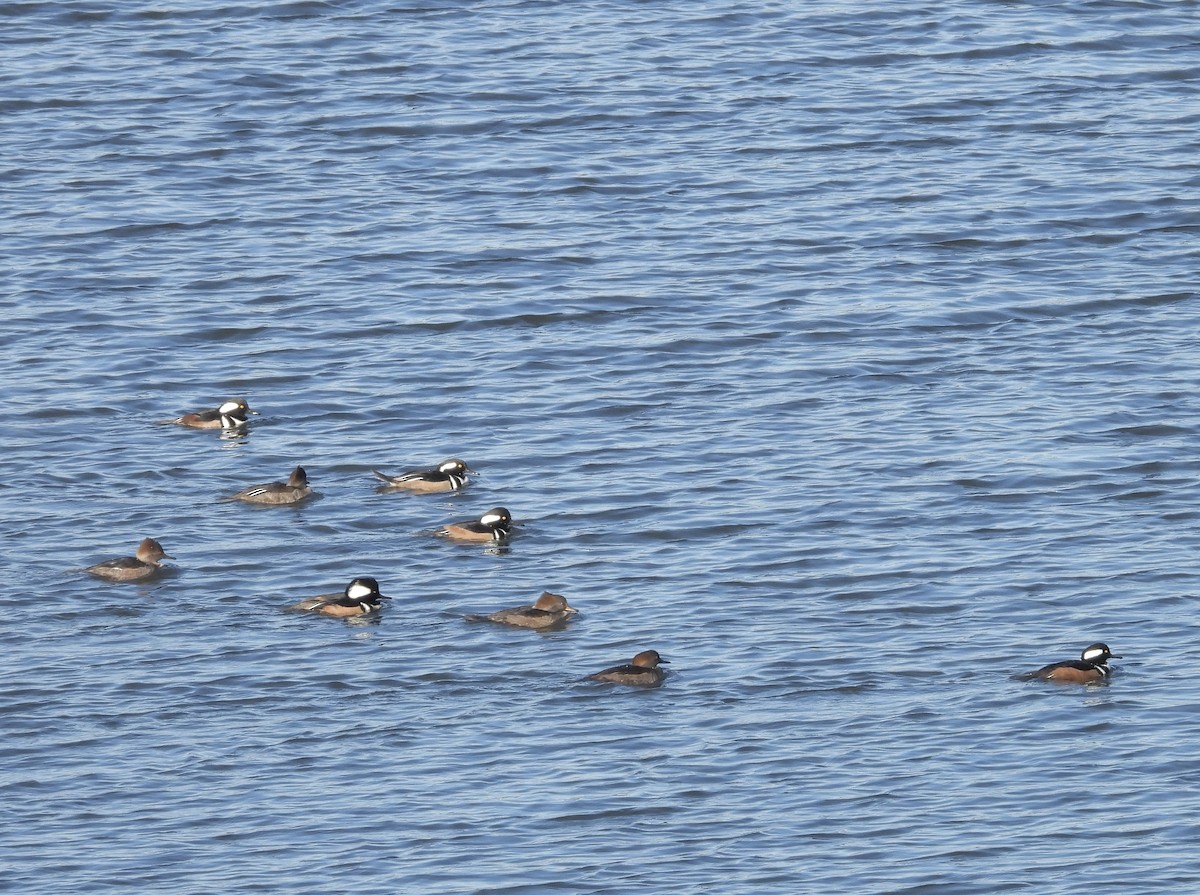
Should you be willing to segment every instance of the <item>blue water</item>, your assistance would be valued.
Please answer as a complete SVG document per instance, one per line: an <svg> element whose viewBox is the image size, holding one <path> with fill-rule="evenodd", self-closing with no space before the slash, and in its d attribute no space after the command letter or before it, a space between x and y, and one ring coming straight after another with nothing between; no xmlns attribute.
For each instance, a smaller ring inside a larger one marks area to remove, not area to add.
<svg viewBox="0 0 1200 895"><path fill-rule="evenodd" d="M1200 887L1200 683L1197 678L1200 191L1200 19L1186 2L692 3L100 3L0 4L0 223L2 652L7 664L0 695L0 890L8 892L521 893L1164 893ZM285 614L279 607L372 574L392 598L377 625ZM1101 639L1122 656L1107 687L1060 687L1009 679ZM455 455L482 472L462 495L377 494L371 472L433 464ZM462 616L527 603L545 588L566 594L581 614L551 635L468 623ZM175 557L172 573L144 586L93 581L78 568L131 550L152 535ZM303 464L321 498L294 508L254 508L218 499ZM505 505L523 524L506 549L452 545L430 531ZM672 660L664 687L642 692L582 680L649 647ZM262 414L240 438L158 423L242 395Z"/></svg>

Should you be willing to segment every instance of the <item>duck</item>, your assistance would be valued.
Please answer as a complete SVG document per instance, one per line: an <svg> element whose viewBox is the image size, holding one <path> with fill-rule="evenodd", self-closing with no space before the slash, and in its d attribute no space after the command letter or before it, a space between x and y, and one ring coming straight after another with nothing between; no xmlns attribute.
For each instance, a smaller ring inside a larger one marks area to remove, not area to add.
<svg viewBox="0 0 1200 895"><path fill-rule="evenodd" d="M216 409L188 413L169 421L174 424L197 429L236 429L246 425L250 415L259 415L256 411L251 410L244 399L226 400Z"/></svg>
<svg viewBox="0 0 1200 895"><path fill-rule="evenodd" d="M1015 679L1024 681L1035 680L1047 680L1056 682L1089 684L1108 680L1111 670L1107 664L1108 659L1123 657L1112 654L1110 648L1104 643L1094 643L1084 649L1079 660L1071 660L1050 664L1034 671L1016 675Z"/></svg>
<svg viewBox="0 0 1200 895"><path fill-rule="evenodd" d="M609 668L589 676L589 680L646 687L655 687L661 684L665 676L665 671L657 666L661 664L671 664L655 650L646 650L635 655L630 663Z"/></svg>
<svg viewBox="0 0 1200 895"><path fill-rule="evenodd" d="M134 557L121 557L109 560L88 567L82 571L107 580L125 582L147 580L163 570L161 560L174 558L165 553L160 543L152 538L146 538L138 545Z"/></svg>
<svg viewBox="0 0 1200 895"><path fill-rule="evenodd" d="M513 521L510 513L505 507L496 507L483 514L478 521L468 521L449 523L438 530L437 534L456 540L468 542L495 542L504 543L510 538Z"/></svg>
<svg viewBox="0 0 1200 895"><path fill-rule="evenodd" d="M485 621L539 630L551 630L563 627L577 611L574 607L570 606L566 598L561 595L546 591L541 594L533 604L501 610L487 615L467 615L467 621Z"/></svg>
<svg viewBox="0 0 1200 895"><path fill-rule="evenodd" d="M314 493L309 485L306 471L298 465L292 472L286 482L272 482L249 487L224 499L228 501L234 500L263 505L285 505L298 503Z"/></svg>
<svg viewBox="0 0 1200 895"><path fill-rule="evenodd" d="M372 473L385 484L380 486L380 490L386 492L405 490L417 493L432 493L462 490L467 484L469 475L476 474L465 461L457 458L450 458L435 467L406 471L393 476L373 469Z"/></svg>
<svg viewBox="0 0 1200 895"><path fill-rule="evenodd" d="M374 578L364 576L353 579L346 587L343 593L324 594L308 598L287 607L287 611L302 612L311 612L332 617L349 618L369 615L379 611L386 596L380 594L378 581Z"/></svg>

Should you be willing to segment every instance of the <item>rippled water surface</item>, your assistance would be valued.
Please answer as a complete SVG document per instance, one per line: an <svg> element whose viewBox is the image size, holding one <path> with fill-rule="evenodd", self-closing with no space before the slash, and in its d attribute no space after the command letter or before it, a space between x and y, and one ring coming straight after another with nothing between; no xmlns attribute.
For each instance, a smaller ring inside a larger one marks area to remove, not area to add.
<svg viewBox="0 0 1200 895"><path fill-rule="evenodd" d="M128 4L30 1L0 4L3 451L0 460L5 679L0 691L1 890L39 895L92 892L832 893L1185 892L1200 887L1200 682L1196 675L1200 202L1200 24L1194 3L956 0L938 4L623 2ZM284 613L280 606L373 574L391 600L374 625ZM430 464L462 455L482 473L461 495L377 494L371 472ZM545 588L564 593L582 611L566 630L546 634L467 622L462 616L528 602ZM1122 657L1108 686L1066 687L1010 680L1102 639ZM145 585L98 582L77 570L132 549L152 535L175 557L171 573ZM523 523L509 548L453 545L429 532L503 504ZM304 465L321 497L295 508L254 508L218 498ZM664 687L642 691L583 680L650 647L672 660ZM158 422L244 395L261 414L242 437Z"/></svg>

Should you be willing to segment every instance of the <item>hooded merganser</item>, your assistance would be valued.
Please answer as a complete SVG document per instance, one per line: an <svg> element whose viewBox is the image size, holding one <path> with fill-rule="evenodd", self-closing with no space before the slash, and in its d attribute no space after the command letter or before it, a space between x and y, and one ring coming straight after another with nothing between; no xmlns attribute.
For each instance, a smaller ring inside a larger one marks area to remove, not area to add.
<svg viewBox="0 0 1200 895"><path fill-rule="evenodd" d="M247 425L249 415L258 415L256 411L251 410L244 399L228 400L214 410L192 412L170 421L175 424L197 429L235 429Z"/></svg>
<svg viewBox="0 0 1200 895"><path fill-rule="evenodd" d="M296 503L312 495L305 470L297 465L286 482L273 482L249 487L225 499L267 505L283 505Z"/></svg>
<svg viewBox="0 0 1200 895"><path fill-rule="evenodd" d="M1079 661L1072 660L1051 664L1034 671L1014 676L1018 680L1049 680L1059 682L1082 683L1092 683L1106 680L1111 673L1107 665L1108 658L1123 658L1113 654L1105 643L1094 643L1083 650Z"/></svg>
<svg viewBox="0 0 1200 895"><path fill-rule="evenodd" d="M347 618L367 615L378 611L386 597L380 593L377 580L372 577L357 577L349 583L342 594L323 594L306 599L285 608L291 611L306 612L314 612L329 616Z"/></svg>
<svg viewBox="0 0 1200 895"><path fill-rule="evenodd" d="M146 538L139 544L134 557L120 557L93 565L83 570L96 576L112 581L138 581L150 578L162 570L161 560L174 558L166 554L159 542L151 538Z"/></svg>
<svg viewBox="0 0 1200 895"><path fill-rule="evenodd" d="M373 474L386 484L379 489L384 492L403 490L421 493L429 493L461 490L467 485L469 475L474 473L462 459L452 458L444 461L438 467L403 472L395 476L390 476L377 470L372 470Z"/></svg>
<svg viewBox="0 0 1200 895"><path fill-rule="evenodd" d="M473 621L488 621L515 626L543 630L561 628L577 610L569 605L565 597L546 591L531 605L501 610L487 615L467 615L467 619Z"/></svg>
<svg viewBox="0 0 1200 895"><path fill-rule="evenodd" d="M502 543L507 541L510 536L513 520L508 510L503 507L496 507L483 514L478 521L466 521L447 524L437 533L457 540L476 542L494 541Z"/></svg>
<svg viewBox="0 0 1200 895"><path fill-rule="evenodd" d="M662 683L665 673L658 665L671 663L654 650L647 650L638 654L627 664L606 669L590 676L590 680L634 685L648 687L658 686Z"/></svg>

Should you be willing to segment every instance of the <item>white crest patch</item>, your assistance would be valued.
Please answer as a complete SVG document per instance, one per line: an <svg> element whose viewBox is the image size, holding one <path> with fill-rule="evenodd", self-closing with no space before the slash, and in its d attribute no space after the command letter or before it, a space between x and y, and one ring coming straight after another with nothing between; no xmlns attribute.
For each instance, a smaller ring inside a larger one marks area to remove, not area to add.
<svg viewBox="0 0 1200 895"><path fill-rule="evenodd" d="M487 513L479 519L482 525L489 526L493 526L503 521L505 517L499 514L493 513Z"/></svg>
<svg viewBox="0 0 1200 895"><path fill-rule="evenodd" d="M228 415L239 409L239 406L237 402L229 401L221 405L218 409L218 413L222 415Z"/></svg>
<svg viewBox="0 0 1200 895"><path fill-rule="evenodd" d="M1095 662L1104 658L1105 652L1100 649L1089 649L1084 652L1082 656L1083 661L1088 662Z"/></svg>
<svg viewBox="0 0 1200 895"><path fill-rule="evenodd" d="M371 588L361 584L355 583L348 588L346 593L349 598L355 600L363 600L370 596L374 593Z"/></svg>

